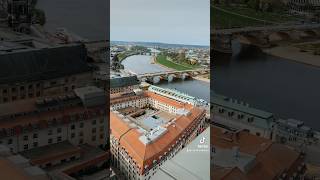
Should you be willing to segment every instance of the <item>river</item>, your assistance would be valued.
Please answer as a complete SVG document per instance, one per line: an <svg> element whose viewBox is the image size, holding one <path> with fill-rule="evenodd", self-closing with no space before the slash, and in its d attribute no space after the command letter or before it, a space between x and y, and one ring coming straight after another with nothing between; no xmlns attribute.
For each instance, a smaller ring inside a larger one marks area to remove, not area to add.
<svg viewBox="0 0 320 180"><path fill-rule="evenodd" d="M203 99L209 102L210 96L210 83L193 79L183 80L176 79L172 82L163 81L155 85L166 88L176 89L182 92L184 92L192 96ZM167 71L169 70L157 64L151 64L151 56L143 55L135 55L127 58L122 61L122 65L123 64L125 69L135 73L138 74L157 72L163 71Z"/></svg>
<svg viewBox="0 0 320 180"><path fill-rule="evenodd" d="M57 28L64 27L68 30L89 40L99 40L108 37L109 31L108 25L109 25L107 15L109 11L107 0L95 0L91 1L85 0L38 0L37 8L44 10L46 14L46 21L45 28L49 31L55 31ZM162 87L173 88L185 92L189 94L209 101L209 83L204 82L197 80L186 80L184 81L175 81L170 83L164 82L157 85ZM158 65L150 63L150 57L139 57L139 58L132 56L123 61L124 67L138 73L165 71L166 69Z"/></svg>
<svg viewBox="0 0 320 180"><path fill-rule="evenodd" d="M58 28L64 27L69 31L74 33L86 39L91 40L102 40L106 39L109 35L109 18L108 20L109 5L108 1L104 0L46 0L38 0L37 8L44 10L46 15L46 21L45 28L50 32L54 32Z"/></svg>
<svg viewBox="0 0 320 180"><path fill-rule="evenodd" d="M274 113L277 117L298 119L303 121L309 126L320 131L319 109L320 95L320 69L315 67L267 55L258 51L252 52L250 57L239 56L238 51L234 50L234 54L232 57L222 56L214 56L214 61L217 62L213 70L213 90L217 93L244 101L254 107ZM239 50L239 45L235 43L233 48Z"/></svg>

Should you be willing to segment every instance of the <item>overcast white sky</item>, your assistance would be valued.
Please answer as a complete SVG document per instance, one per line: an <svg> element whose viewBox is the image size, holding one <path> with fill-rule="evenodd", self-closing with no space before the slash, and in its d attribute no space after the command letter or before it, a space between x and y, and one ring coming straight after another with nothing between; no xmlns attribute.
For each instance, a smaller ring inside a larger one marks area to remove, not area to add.
<svg viewBox="0 0 320 180"><path fill-rule="evenodd" d="M120 40L121 41L134 41L157 42L182 44L203 45L210 45L210 0L110 0L111 9L110 26L111 33L110 37L112 41Z"/></svg>

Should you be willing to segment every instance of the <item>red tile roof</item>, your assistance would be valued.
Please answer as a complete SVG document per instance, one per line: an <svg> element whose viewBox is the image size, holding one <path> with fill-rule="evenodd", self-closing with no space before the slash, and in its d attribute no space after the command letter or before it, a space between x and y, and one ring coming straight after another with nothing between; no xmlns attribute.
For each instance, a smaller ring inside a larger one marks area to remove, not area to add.
<svg viewBox="0 0 320 180"><path fill-rule="evenodd" d="M159 160L159 157L164 155L164 153L169 151L169 149L182 135L185 130L190 127L194 124L198 122L199 118L205 116L205 110L199 108L188 106L190 108L190 115L186 116L181 116L176 119L175 125L171 125L167 127L168 131L159 138L151 143L146 145L141 142L139 138L142 134L137 131L139 130L132 128L117 115L110 111L110 118L111 134L119 140L120 138L120 146L124 148L137 164L139 167L140 173L143 174L145 165L151 168L154 160ZM171 103L169 104L175 106L178 108L184 107L184 105L179 103L176 101L157 95L153 93L146 93L147 96L153 98L165 103Z"/></svg>

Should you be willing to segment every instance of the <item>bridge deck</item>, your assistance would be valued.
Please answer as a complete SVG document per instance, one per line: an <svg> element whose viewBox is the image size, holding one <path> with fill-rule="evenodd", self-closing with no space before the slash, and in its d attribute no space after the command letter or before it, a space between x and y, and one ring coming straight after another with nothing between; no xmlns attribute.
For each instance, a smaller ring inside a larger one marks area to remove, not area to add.
<svg viewBox="0 0 320 180"><path fill-rule="evenodd" d="M312 29L316 29L320 28L320 24L302 24L298 25L280 25L272 26L254 27L235 28L231 29L211 29L211 35L216 35L223 34L228 35L226 34L243 33L249 32L266 31L276 31L295 30L299 30Z"/></svg>

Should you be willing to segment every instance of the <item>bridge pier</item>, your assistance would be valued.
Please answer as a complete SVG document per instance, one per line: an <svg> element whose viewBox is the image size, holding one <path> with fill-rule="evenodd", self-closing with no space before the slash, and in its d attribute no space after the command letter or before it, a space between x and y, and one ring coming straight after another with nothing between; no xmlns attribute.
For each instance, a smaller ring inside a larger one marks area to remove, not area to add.
<svg viewBox="0 0 320 180"><path fill-rule="evenodd" d="M189 76L189 74L187 73L182 73L180 76L181 79L184 80L188 78Z"/></svg>
<svg viewBox="0 0 320 180"><path fill-rule="evenodd" d="M161 78L160 76L154 76L152 79L153 84L158 84L160 82Z"/></svg>
<svg viewBox="0 0 320 180"><path fill-rule="evenodd" d="M169 74L168 75L167 74L165 78L168 82L172 82L176 76L173 74Z"/></svg>
<svg viewBox="0 0 320 180"><path fill-rule="evenodd" d="M217 53L232 54L232 34L217 34L212 37L213 41L213 45L212 50L213 48L213 53Z"/></svg>

